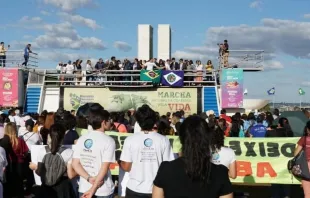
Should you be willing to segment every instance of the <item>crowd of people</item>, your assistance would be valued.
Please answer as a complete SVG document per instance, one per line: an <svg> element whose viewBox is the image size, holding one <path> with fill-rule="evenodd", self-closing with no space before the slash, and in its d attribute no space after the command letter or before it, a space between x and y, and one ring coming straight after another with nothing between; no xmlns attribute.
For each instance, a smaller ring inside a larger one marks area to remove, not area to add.
<svg viewBox="0 0 310 198"><path fill-rule="evenodd" d="M202 64L202 62L198 60L195 63L191 60L185 60L181 59L177 62L174 57L170 60L157 60L155 57L147 61L143 60L134 59L134 62L127 59L123 61L118 60L113 56L110 60L108 59L104 61L101 57L98 62L94 64L91 60L87 60L85 69L83 69L82 64L83 60L76 60L75 62L69 61L65 63L60 62L56 67L59 74L65 74L60 76L60 80L63 81L70 81L63 84L74 84L70 82L71 81L77 81L74 83L79 85L82 80L83 75L82 70L85 70L87 84L100 84L105 81L139 81L139 76L129 75L132 74L139 74L139 70L164 70L183 71L188 75L185 75L184 80L189 81L195 81L199 82L204 81L214 81L212 74L214 67L211 60L207 61L206 65ZM131 71L137 71L135 72L129 72ZM105 77L106 74L109 77Z"/></svg>
<svg viewBox="0 0 310 198"><path fill-rule="evenodd" d="M221 115L217 118L212 110L203 113L199 115L194 114L186 117L183 110L171 114L161 115L153 110L148 105L144 105L135 112L110 113L98 104L94 104L90 109L88 115L80 115L73 111L69 112L60 108L56 113L44 111L40 114L21 115L19 110L10 109L7 114L2 112L0 119L0 197L30 197L50 197L57 198L98 197L113 198L118 187L120 197L134 198L139 197L153 198L174 197L212 197L229 198L233 197L233 190L230 180L237 178L236 159L234 151L224 145L224 137L256 138L265 137L292 137L294 133L291 129L288 119L279 116L279 111L260 113L241 114L237 113L231 117L227 115L225 109L221 110ZM115 140L105 134L106 130L122 133L134 133L126 138L120 156L115 156ZM111 164L118 162L121 171L126 172L127 176L126 184L120 178L112 176L109 168ZM179 153L173 153L171 145L166 135L178 135L182 146ZM283 184L281 188L277 185L272 185L273 197L289 192L289 186ZM31 149L32 145L44 145L38 154L36 160L31 159ZM35 186L33 171L41 177L42 186ZM305 137L310 133L310 121L305 128ZM310 189L310 182L303 181L304 189ZM303 136L298 143L301 147L306 140ZM68 147L63 145L74 145L74 147ZM305 195L310 193L305 190Z"/></svg>

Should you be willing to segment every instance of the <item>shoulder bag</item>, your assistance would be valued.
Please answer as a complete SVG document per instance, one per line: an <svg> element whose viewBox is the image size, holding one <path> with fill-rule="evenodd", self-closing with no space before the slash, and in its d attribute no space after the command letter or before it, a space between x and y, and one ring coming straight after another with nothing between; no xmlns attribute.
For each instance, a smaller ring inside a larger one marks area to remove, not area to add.
<svg viewBox="0 0 310 198"><path fill-rule="evenodd" d="M310 181L310 175L307 158L306 145L306 138L308 137L305 137L303 147L301 151L292 159L288 161L288 163L287 167L289 172L296 177L305 180Z"/></svg>

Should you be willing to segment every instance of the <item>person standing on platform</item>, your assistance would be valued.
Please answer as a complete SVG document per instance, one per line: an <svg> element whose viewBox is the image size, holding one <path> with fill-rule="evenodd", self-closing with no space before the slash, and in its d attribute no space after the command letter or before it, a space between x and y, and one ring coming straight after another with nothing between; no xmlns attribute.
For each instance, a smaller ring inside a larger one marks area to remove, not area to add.
<svg viewBox="0 0 310 198"><path fill-rule="evenodd" d="M6 54L7 50L4 46L4 42L1 42L0 45L0 65L3 67L7 66L6 65ZM10 46L11 45L8 45L8 49Z"/></svg>
<svg viewBox="0 0 310 198"><path fill-rule="evenodd" d="M24 63L23 61L22 65L27 66L27 64L29 60L29 54L32 53L31 48L31 44L29 44L25 47L24 52Z"/></svg>

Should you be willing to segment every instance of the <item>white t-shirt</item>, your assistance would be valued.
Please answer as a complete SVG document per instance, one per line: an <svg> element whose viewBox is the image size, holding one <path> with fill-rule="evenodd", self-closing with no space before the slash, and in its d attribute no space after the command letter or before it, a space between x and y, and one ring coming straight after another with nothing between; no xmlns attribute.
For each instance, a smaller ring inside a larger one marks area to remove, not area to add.
<svg viewBox="0 0 310 198"><path fill-rule="evenodd" d="M20 123L22 119L20 116L16 115L15 117L14 115L14 119L15 121L17 126L20 126Z"/></svg>
<svg viewBox="0 0 310 198"><path fill-rule="evenodd" d="M9 115L8 117L10 121L11 122L15 123L16 122L14 116Z"/></svg>
<svg viewBox="0 0 310 198"><path fill-rule="evenodd" d="M171 70L170 65L171 64L165 63L165 66L166 70Z"/></svg>
<svg viewBox="0 0 310 198"><path fill-rule="evenodd" d="M126 187L133 191L138 193L142 193L151 194L152 192L153 182L157 173L158 169L160 165L163 161L169 161L174 160L173 152L168 138L155 132L151 132L147 134L145 133L137 133L133 135L126 138L123 148L120 160L126 162L132 162L131 170L129 173L129 180Z"/></svg>
<svg viewBox="0 0 310 198"><path fill-rule="evenodd" d="M84 135L79 138L77 143L74 149L74 154L73 158L80 159L81 164L87 173L91 176L97 176L101 168L103 162L108 162L112 163L116 162L115 157L115 141L110 137L102 132L96 131L90 131L89 133ZM96 192L95 196L108 196L114 193L114 188L114 183L113 183L110 170L109 169L104 179L104 183ZM80 181L79 192L84 193L89 190L93 186L88 182L84 178L80 177Z"/></svg>
<svg viewBox="0 0 310 198"><path fill-rule="evenodd" d="M73 74L74 68L75 67L71 64L68 64L66 67L66 74Z"/></svg>
<svg viewBox="0 0 310 198"><path fill-rule="evenodd" d="M22 136L27 145L30 150L31 148L31 146L34 145L39 145L43 142L42 141L38 133L32 132L28 132L27 130L25 131L21 131L20 137L21 136Z"/></svg>
<svg viewBox="0 0 310 198"><path fill-rule="evenodd" d="M91 72L94 70L92 66L88 64L86 66L86 71Z"/></svg>
<svg viewBox="0 0 310 198"><path fill-rule="evenodd" d="M148 62L144 65L146 66L146 70L153 70L156 65L157 64L150 62Z"/></svg>
<svg viewBox="0 0 310 198"><path fill-rule="evenodd" d="M66 165L69 164L71 164L72 163L73 151L71 148L66 148L61 154L62 157ZM43 159L46 153L46 149L44 148L45 149L40 149L38 155L37 161L41 163L43 162Z"/></svg>
<svg viewBox="0 0 310 198"><path fill-rule="evenodd" d="M229 165L236 161L236 157L234 151L230 148L225 147L221 147L221 150L217 152L214 153L212 157L212 161L214 164L221 165L219 164L226 166L228 169L229 167Z"/></svg>
<svg viewBox="0 0 310 198"><path fill-rule="evenodd" d="M141 132L141 128L139 124L138 123L137 121L134 126L134 133L140 133Z"/></svg>
<svg viewBox="0 0 310 198"><path fill-rule="evenodd" d="M4 172L3 170L8 164L6 156L6 154L5 150L1 147L0 148L0 178L2 181Z"/></svg>

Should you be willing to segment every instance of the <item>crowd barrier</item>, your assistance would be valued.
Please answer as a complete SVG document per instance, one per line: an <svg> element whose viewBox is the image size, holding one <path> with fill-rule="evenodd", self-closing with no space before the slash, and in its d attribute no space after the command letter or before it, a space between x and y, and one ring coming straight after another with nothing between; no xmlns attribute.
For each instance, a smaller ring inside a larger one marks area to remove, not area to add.
<svg viewBox="0 0 310 198"><path fill-rule="evenodd" d="M294 155L294 151L299 138L225 138L225 146L226 146L234 150L237 158L237 178L230 181L234 183L250 184L300 184L300 181L293 177L287 170L287 164L288 160L292 159ZM116 157L119 157L125 140L131 133L105 132L116 141ZM167 136L173 148L173 153L179 153L181 148L178 136ZM37 163L37 157L38 151L44 147L43 145L35 145L37 146L32 146L31 151L32 162ZM119 175L119 167L117 163L113 163L110 167L112 175ZM35 173L36 184L40 185L41 182L39 177ZM72 147L74 150L74 145Z"/></svg>

